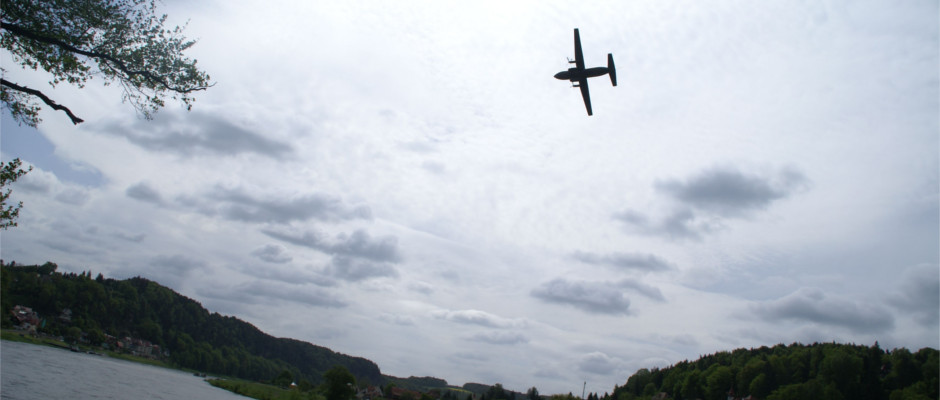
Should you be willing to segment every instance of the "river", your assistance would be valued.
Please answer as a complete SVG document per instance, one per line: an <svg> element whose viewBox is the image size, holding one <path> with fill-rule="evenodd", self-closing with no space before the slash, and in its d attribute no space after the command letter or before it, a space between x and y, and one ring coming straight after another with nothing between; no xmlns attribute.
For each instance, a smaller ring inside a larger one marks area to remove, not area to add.
<svg viewBox="0 0 940 400"><path fill-rule="evenodd" d="M180 399L243 400L247 398L207 384L203 379L184 372L141 364L102 356L71 352L63 349L3 340L0 344L0 399Z"/></svg>

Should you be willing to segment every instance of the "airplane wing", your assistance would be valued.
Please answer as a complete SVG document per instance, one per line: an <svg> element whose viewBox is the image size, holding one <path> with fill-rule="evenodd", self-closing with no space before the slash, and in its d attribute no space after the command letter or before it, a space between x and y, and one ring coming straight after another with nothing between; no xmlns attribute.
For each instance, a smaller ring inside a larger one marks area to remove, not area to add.
<svg viewBox="0 0 940 400"><path fill-rule="evenodd" d="M578 86L579 86L582 96L588 115L591 116L592 114L592 108L588 86L588 81L587 77L579 80Z"/></svg>
<svg viewBox="0 0 940 400"><path fill-rule="evenodd" d="M585 65L583 57L580 38L579 31L576 27L574 30L575 60L577 69L581 70L585 70ZM582 87L586 87L586 85ZM584 89L585 91L588 89Z"/></svg>

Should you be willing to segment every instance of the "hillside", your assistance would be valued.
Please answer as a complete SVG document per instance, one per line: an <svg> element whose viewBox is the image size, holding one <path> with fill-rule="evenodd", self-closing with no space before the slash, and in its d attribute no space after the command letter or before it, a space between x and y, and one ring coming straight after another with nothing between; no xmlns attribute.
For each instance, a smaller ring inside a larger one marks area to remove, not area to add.
<svg viewBox="0 0 940 400"><path fill-rule="evenodd" d="M323 373L335 365L343 365L361 381L382 385L385 380L377 365L368 359L341 354L324 347L293 339L272 337L250 324L234 317L211 313L199 303L156 283L140 277L123 280L106 279L100 274L93 280L89 274L59 273L55 264L47 263L42 266L0 266L0 306L3 327L10 327L13 308L18 305L30 307L41 317L39 332L88 342L97 345L125 337L146 340L156 346L147 346L148 354L153 348L154 357L163 357L176 366L212 373L259 381L270 380L284 370L290 371L294 377L316 383L321 381Z"/></svg>
<svg viewBox="0 0 940 400"><path fill-rule="evenodd" d="M940 386L940 351L926 347L914 353L902 348L884 352L876 342L873 346L828 343L796 344L750 349L741 349L704 356L695 361L684 361L663 369L641 369L631 376L623 386L617 386L609 397L616 400L650 399L665 392L671 399L720 399L749 397L770 400L809 399L857 399L864 400L937 399Z"/></svg>

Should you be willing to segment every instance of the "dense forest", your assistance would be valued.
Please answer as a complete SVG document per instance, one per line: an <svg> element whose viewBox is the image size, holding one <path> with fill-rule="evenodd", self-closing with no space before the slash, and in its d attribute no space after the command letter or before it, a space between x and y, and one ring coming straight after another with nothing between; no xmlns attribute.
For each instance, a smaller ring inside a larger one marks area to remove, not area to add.
<svg viewBox="0 0 940 400"><path fill-rule="evenodd" d="M904 348L884 352L876 342L873 346L828 343L779 345L752 349L741 349L704 356L693 362L685 361L663 369L641 369L631 376L623 386L616 386L611 397L615 400L652 399L665 392L671 399L689 399L724 400L728 398L751 398L771 400L901 400L938 399L940 386L940 351L926 347L914 353Z"/></svg>
<svg viewBox="0 0 940 400"><path fill-rule="evenodd" d="M329 349L298 340L272 337L248 323L233 317L210 313L197 302L156 283L140 277L123 280L106 279L100 274L92 280L91 272L79 274L57 272L55 263L47 263L41 266L22 266L0 265L0 309L4 316L1 320L4 328L11 327L10 314L16 305L28 306L44 318L39 332L76 340L85 340L94 346L103 343L108 336L141 338L158 345L169 353L169 362L180 367L257 381L268 381L287 370L299 381L304 379L312 383L320 382L324 373L336 364L346 367L359 381L382 385L385 380L376 364L369 360L337 353ZM70 318L59 318L65 310L71 310Z"/></svg>

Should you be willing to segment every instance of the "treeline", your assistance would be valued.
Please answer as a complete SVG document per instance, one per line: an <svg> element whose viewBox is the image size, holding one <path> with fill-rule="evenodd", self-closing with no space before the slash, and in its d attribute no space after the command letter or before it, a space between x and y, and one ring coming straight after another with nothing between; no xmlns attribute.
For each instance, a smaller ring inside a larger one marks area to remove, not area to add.
<svg viewBox="0 0 940 400"><path fill-rule="evenodd" d="M446 380L430 376L422 377L411 376L407 378L404 378L385 375L385 384L386 388L393 386L409 390L420 392L425 392L433 390L437 390L443 392L450 390L458 389L460 388L448 384Z"/></svg>
<svg viewBox="0 0 940 400"><path fill-rule="evenodd" d="M97 345L105 341L106 335L145 339L169 351L169 361L179 367L258 381L269 381L283 371L289 371L299 381L303 379L313 383L320 382L324 373L335 365L343 365L361 382L383 384L384 379L377 365L369 360L337 353L327 348L292 339L275 338L234 317L210 313L197 302L156 283L140 277L123 280L106 279L100 273L93 280L90 272L78 274L56 272L57 267L53 262L39 266L22 266L0 265L0 305L4 317L0 319L4 327L11 327L11 311L15 305L28 306L45 318L39 332L63 337L79 329L90 344ZM70 321L58 318L66 309L71 310Z"/></svg>
<svg viewBox="0 0 940 400"><path fill-rule="evenodd" d="M524 394L505 389L502 384L498 383L491 385L476 383L465 383L461 388L478 396L480 400L511 400L522 399L526 397ZM537 390L535 390L536 394L534 400L538 400ZM534 389L533 387L530 392Z"/></svg>
<svg viewBox="0 0 940 400"><path fill-rule="evenodd" d="M724 400L733 394L734 398L752 398L772 400L845 400L854 399L867 400L938 399L940 386L940 355L936 349L924 348L914 353L904 348L884 352L877 342L872 346L826 343L780 345L750 349L741 349L704 356L693 362L684 361L663 369L641 369L631 376L623 386L616 386L610 397L616 400L651 399L663 393L676 400L693 399Z"/></svg>
<svg viewBox="0 0 940 400"><path fill-rule="evenodd" d="M414 391L420 393L440 393L440 400L542 400L534 386L525 395L511 390L505 389L501 383L491 385L476 383L466 383L460 387L448 384L446 380L434 377L416 377L402 378L390 376L386 376L386 393L390 393L392 387L396 387Z"/></svg>

